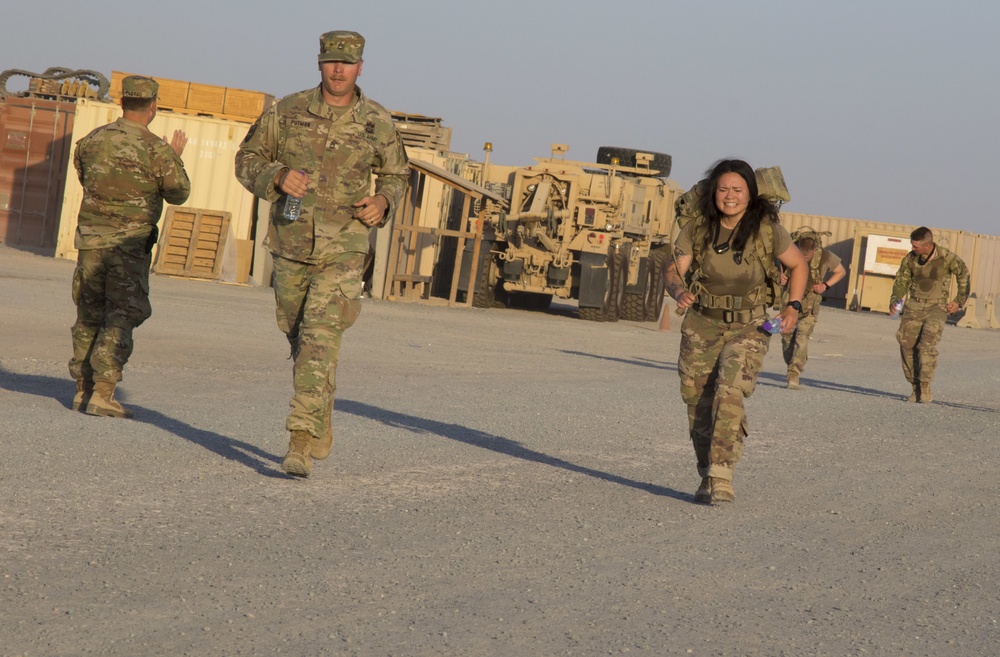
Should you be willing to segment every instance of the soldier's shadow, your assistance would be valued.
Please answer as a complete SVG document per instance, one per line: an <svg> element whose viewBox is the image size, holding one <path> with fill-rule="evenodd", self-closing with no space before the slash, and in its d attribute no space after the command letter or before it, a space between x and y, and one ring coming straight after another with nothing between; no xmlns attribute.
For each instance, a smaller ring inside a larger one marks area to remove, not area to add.
<svg viewBox="0 0 1000 657"><path fill-rule="evenodd" d="M156 410L127 403L126 391L119 391L114 395L136 414L131 421L146 423L200 446L224 458L241 464L267 477L286 479L290 477L274 467L282 459L247 442L195 427L187 423L165 415ZM51 398L57 401L70 412L73 393L73 384L71 380L46 376L21 374L0 369L0 388L22 393ZM112 421L105 418L94 418L95 421Z"/></svg>
<svg viewBox="0 0 1000 657"><path fill-rule="evenodd" d="M800 377L801 388L797 391L788 391L793 394L809 389L856 394L899 400L906 400L909 395L893 393L861 386L843 384L804 377ZM948 401L932 401L930 405L939 405L957 409L991 413L1000 413L1000 409ZM758 384L763 385L784 388L786 387L786 375L762 372L758 376Z"/></svg>
<svg viewBox="0 0 1000 657"><path fill-rule="evenodd" d="M692 495L671 488L634 480L615 474L576 464L532 449L514 440L494 435L457 424L443 422L405 414L347 399L338 399L335 404L335 411L375 420L391 427L401 428L416 434L431 434L516 458L546 465L645 491L649 493L685 501L692 501Z"/></svg>

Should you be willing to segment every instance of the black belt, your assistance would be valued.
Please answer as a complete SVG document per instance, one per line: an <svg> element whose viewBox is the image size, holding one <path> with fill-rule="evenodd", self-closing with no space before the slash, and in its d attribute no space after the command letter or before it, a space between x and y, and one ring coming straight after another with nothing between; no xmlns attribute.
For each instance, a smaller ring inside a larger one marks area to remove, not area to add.
<svg viewBox="0 0 1000 657"><path fill-rule="evenodd" d="M742 310L737 310L717 308L705 308L699 304L695 304L690 307L703 316L713 319L720 320L727 323L748 323L767 314L764 306Z"/></svg>

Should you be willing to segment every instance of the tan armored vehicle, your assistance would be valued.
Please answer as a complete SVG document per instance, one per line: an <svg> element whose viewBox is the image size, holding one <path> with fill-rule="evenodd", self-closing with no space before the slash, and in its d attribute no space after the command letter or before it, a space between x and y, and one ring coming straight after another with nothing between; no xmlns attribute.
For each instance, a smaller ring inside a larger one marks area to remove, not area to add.
<svg viewBox="0 0 1000 657"><path fill-rule="evenodd" d="M503 188L509 200L509 212L496 208L488 214L473 300L475 307L510 306L546 309L554 297L578 300L580 318L593 321L656 321L663 302L663 271L669 256L669 242L675 214L674 205L684 190L668 178L672 159L666 154L611 147L600 147L596 164L564 160L568 146L556 144L551 158L536 158L536 165L513 170Z"/></svg>

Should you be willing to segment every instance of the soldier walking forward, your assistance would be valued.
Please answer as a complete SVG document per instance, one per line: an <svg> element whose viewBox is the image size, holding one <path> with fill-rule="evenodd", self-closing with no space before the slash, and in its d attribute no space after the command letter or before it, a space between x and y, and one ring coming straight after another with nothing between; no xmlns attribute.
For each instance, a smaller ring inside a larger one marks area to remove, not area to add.
<svg viewBox="0 0 1000 657"><path fill-rule="evenodd" d="M236 177L255 195L272 203L266 244L273 256L277 322L292 347L294 394L285 427L290 431L289 447L281 466L287 474L304 477L311 475L312 459L326 459L332 447L331 415L336 385L335 374L343 332L355 322L361 312L362 276L371 228L385 224L401 201L407 185L408 166L403 144L387 110L365 96L355 82L362 71L364 38L354 31L331 31L320 36L319 70L322 78L317 87L287 96L263 113L250 129L236 156ZM302 199L298 215L284 212L291 199ZM378 177L372 193L373 174Z"/></svg>
<svg viewBox="0 0 1000 657"><path fill-rule="evenodd" d="M149 77L131 76L122 79L122 119L96 129L78 142L73 159L84 192L74 243L79 252L71 289L78 316L72 330L73 356L69 363L70 374L77 382L72 408L93 415L127 418L133 415L114 398L114 392L133 349L133 330L150 317L149 278L152 248L156 244L163 203L184 204L190 193L190 182L180 157L188 139L183 131L176 130L169 145L147 128L156 115L158 83Z"/></svg>
<svg viewBox="0 0 1000 657"><path fill-rule="evenodd" d="M665 272L665 287L680 309L688 310L683 321L678 365L681 395L688 408L689 428L701 481L693 500L698 503L714 504L735 501L732 478L749 431L743 400L752 394L771 338L761 327L768 317L766 308L780 292L775 258L789 270L790 299L779 315L782 321L781 333L788 334L796 328L807 275L805 263L786 230L778 223L778 210L760 194L753 169L741 160L722 160L709 171L704 193L699 199L700 216L683 227L675 243L673 260Z"/></svg>
<svg viewBox="0 0 1000 657"><path fill-rule="evenodd" d="M791 390L799 389L800 383L799 379L808 358L808 344L818 319L823 295L832 287L845 277L847 272L839 257L822 246L821 233L809 227L804 227L794 232L791 236L807 263L809 273L802 304L802 311L798 322L794 331L782 335L783 358L787 366L787 388ZM784 287L782 300L787 303L789 294L787 286L788 276L783 272L781 276L781 282ZM831 272L833 273L827 280L826 275Z"/></svg>
<svg viewBox="0 0 1000 657"><path fill-rule="evenodd" d="M929 403L933 401L930 385L937 366L937 345L941 338L948 315L958 312L967 302L970 291L970 272L962 259L944 247L935 243L930 229L921 226L910 234L912 250L903 259L897 272L891 294L890 307L894 307L908 294L896 338L900 345L903 372L912 389L908 402ZM956 280L957 292L954 300L948 302L952 275Z"/></svg>

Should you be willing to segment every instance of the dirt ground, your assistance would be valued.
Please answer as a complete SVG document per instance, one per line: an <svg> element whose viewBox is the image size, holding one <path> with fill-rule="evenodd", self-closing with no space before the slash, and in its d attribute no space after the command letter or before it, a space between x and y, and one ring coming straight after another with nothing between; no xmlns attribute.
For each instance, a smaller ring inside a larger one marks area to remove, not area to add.
<svg viewBox="0 0 1000 657"><path fill-rule="evenodd" d="M152 276L153 317L139 329L119 397L137 414L134 420L99 419L70 411L69 328L76 317L69 293L73 263L0 248L0 655L252 655L463 656L643 654L711 656L988 655L1000 641L1000 514L995 487L1000 460L1000 331L946 328L932 405L907 404L892 320L882 315L823 308L800 391L785 390L779 340L773 340L757 390L748 403L751 433L735 482L737 502L717 509L691 503L697 480L676 373L679 318L663 333L652 324L583 322L565 305L546 312L460 309L371 301L344 340L338 382L334 453L305 480L288 479L280 470L291 381L287 344L275 326L271 290Z"/></svg>

